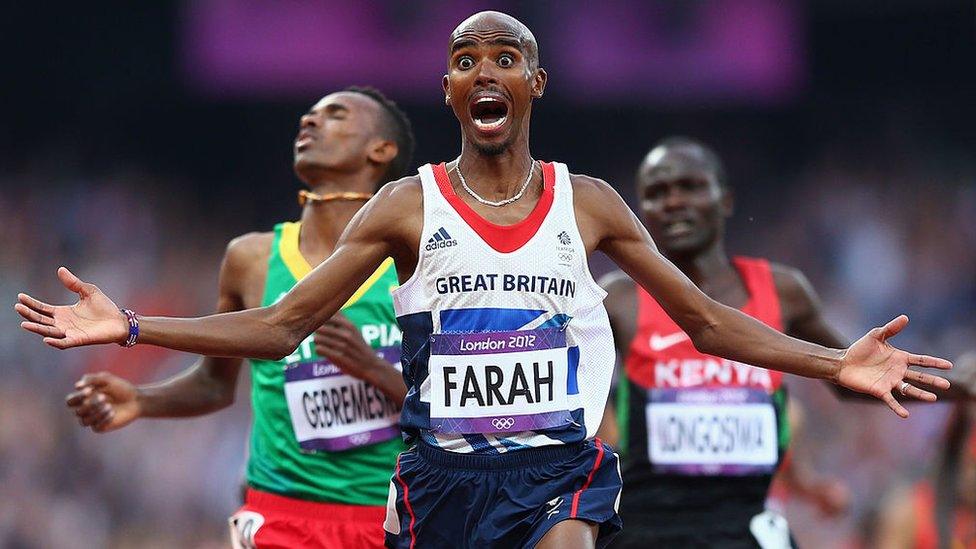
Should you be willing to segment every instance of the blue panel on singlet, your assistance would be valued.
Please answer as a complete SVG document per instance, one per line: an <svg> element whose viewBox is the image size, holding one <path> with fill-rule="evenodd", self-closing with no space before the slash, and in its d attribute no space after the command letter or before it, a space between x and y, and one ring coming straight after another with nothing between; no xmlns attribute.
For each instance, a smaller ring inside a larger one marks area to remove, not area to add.
<svg viewBox="0 0 976 549"><path fill-rule="evenodd" d="M579 364L580 351L578 346L573 346L568 348L568 368L567 389L567 393L571 395L579 394L579 391L577 377L577 372Z"/></svg>
<svg viewBox="0 0 976 549"><path fill-rule="evenodd" d="M440 315L441 325L441 332L449 333L454 332L474 332L518 330L544 314L543 310L497 308L468 308L466 309L450 309L441 311Z"/></svg>
<svg viewBox="0 0 976 549"><path fill-rule="evenodd" d="M541 328L558 328L563 329L568 324L572 317L568 315L560 313L561 314L556 314L551 318L537 327Z"/></svg>
<svg viewBox="0 0 976 549"><path fill-rule="evenodd" d="M401 425L404 431L404 438L410 444L418 433L417 428L429 426L429 403L422 402L419 396L420 382L428 377L429 341L433 331L433 320L430 312L421 312L400 316L397 320L403 334L401 349L401 362L404 380L408 390L401 413Z"/></svg>

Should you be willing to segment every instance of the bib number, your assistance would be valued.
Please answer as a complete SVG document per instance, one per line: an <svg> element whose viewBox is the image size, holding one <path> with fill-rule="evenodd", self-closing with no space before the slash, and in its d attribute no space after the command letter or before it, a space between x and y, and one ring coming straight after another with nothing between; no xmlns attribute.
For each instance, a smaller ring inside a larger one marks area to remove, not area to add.
<svg viewBox="0 0 976 549"><path fill-rule="evenodd" d="M568 353L565 334L563 330L546 328L533 330L432 335L429 368L431 384L430 405L431 429L445 433L486 433L537 430L563 425L572 420L568 411L567 385L568 375Z"/></svg>
<svg viewBox="0 0 976 549"><path fill-rule="evenodd" d="M398 424L400 408L378 389L364 381L345 374L337 366L323 359L292 364L286 368L284 390L295 435L301 449L308 452L323 451L340 451L390 440L400 435ZM396 366L399 362L400 347L378 349L378 355Z"/></svg>
<svg viewBox="0 0 976 549"><path fill-rule="evenodd" d="M769 394L760 389L729 387L693 389L649 389L646 410L649 459L656 472L691 475L747 475L773 473L778 460L778 436L775 409Z"/></svg>

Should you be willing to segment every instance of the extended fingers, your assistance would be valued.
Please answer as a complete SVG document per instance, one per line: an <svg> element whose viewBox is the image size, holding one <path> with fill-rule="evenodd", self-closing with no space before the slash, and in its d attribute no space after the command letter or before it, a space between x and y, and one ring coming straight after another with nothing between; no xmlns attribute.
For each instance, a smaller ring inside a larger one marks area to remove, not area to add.
<svg viewBox="0 0 976 549"><path fill-rule="evenodd" d="M18 300L19 303L48 316L53 316L54 312L54 306L38 300L24 293L18 293Z"/></svg>
<svg viewBox="0 0 976 549"><path fill-rule="evenodd" d="M950 361L940 358L924 355L913 354L909 353L908 362L911 365L948 370L952 368L952 364Z"/></svg>
<svg viewBox="0 0 976 549"><path fill-rule="evenodd" d="M73 292L82 294L86 284L65 267L61 266L58 270L57 273L60 280L65 287Z"/></svg>
<svg viewBox="0 0 976 549"><path fill-rule="evenodd" d="M55 348L62 350L70 348L76 346L76 342L66 338L62 335L61 337L45 337L42 339L43 343Z"/></svg>
<svg viewBox="0 0 976 549"><path fill-rule="evenodd" d="M906 397L929 402L934 402L937 400L937 396L933 393L919 388L907 383L906 383L899 387L899 392Z"/></svg>
<svg viewBox="0 0 976 549"><path fill-rule="evenodd" d="M54 320L52 316L40 312L21 303L17 303L14 307L16 312L22 316L26 320L40 324L49 325L54 325Z"/></svg>
<svg viewBox="0 0 976 549"><path fill-rule="evenodd" d="M57 327L30 321L25 321L20 324L23 329L35 333L44 337L46 343L48 339L55 339L59 340L65 337L64 331Z"/></svg>
<svg viewBox="0 0 976 549"><path fill-rule="evenodd" d="M901 405L890 392L886 393L882 394L880 398L887 404L890 409L896 413L899 417L905 418L909 417L909 411Z"/></svg>
<svg viewBox="0 0 976 549"><path fill-rule="evenodd" d="M882 339L887 339L899 333L908 323L908 317L905 315L900 315L887 323L882 329Z"/></svg>
<svg viewBox="0 0 976 549"><path fill-rule="evenodd" d="M939 389L944 390L948 389L950 386L950 382L944 378L930 374L913 370L908 370L905 374L904 379L918 384L922 384Z"/></svg>

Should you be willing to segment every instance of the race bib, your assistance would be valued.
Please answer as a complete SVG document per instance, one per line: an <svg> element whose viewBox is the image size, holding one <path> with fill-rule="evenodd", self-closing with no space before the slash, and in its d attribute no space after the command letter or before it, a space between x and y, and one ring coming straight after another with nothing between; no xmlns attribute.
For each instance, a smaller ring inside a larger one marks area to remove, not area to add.
<svg viewBox="0 0 976 549"><path fill-rule="evenodd" d="M303 451L338 451L377 443L401 436L398 424L400 407L393 402L380 390L364 381L345 374L336 366L327 360L318 360L296 363L286 367L284 391L297 442ZM390 347L377 350L378 355L391 364L398 365L400 358L400 347Z"/></svg>
<svg viewBox="0 0 976 549"><path fill-rule="evenodd" d="M565 331L547 328L534 330L451 334L436 334L431 337L431 352L429 367L431 384L430 403L431 429L445 433L485 433L536 430L559 426L571 421L567 396L568 356Z"/></svg>
<svg viewBox="0 0 976 549"><path fill-rule="evenodd" d="M649 389L646 410L649 459L655 472L690 475L747 475L773 473L778 457L778 436L775 410L770 395L762 389L738 387L691 389Z"/></svg>

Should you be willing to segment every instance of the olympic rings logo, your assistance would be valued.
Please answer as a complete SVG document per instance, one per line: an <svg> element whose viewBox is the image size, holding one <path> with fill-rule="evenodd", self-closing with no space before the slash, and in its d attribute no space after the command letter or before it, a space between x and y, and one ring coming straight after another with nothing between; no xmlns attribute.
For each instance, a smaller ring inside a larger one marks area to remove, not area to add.
<svg viewBox="0 0 976 549"><path fill-rule="evenodd" d="M515 422L514 418L510 417L505 417L503 418L496 418L492 419L492 424L496 429L503 430L507 430L514 426Z"/></svg>
<svg viewBox="0 0 976 549"><path fill-rule="evenodd" d="M358 446L366 444L371 438L371 433L366 433L354 434L349 437L351 443Z"/></svg>

